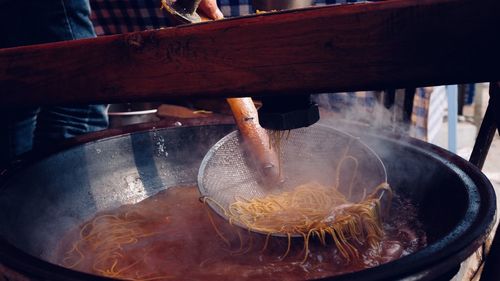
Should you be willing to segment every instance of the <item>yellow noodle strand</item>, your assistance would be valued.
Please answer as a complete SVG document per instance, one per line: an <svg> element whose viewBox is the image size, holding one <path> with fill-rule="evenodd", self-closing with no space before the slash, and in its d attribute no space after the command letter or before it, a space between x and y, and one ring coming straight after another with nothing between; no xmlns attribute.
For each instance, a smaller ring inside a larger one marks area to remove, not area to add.
<svg viewBox="0 0 500 281"><path fill-rule="evenodd" d="M142 238L151 236L157 234L156 232L144 232L140 224L146 221L135 218L130 213L126 213L123 217L112 215L101 215L94 218L93 220L81 227L79 234L79 239L74 243L72 248L66 254L62 261L63 265L71 269L75 269L85 258L86 249L94 255L88 258L92 260L92 269L97 273L106 277L119 278L119 279L135 281L149 281L171 279L173 276L152 276L141 278L134 278L133 275L138 276L138 265L144 262L145 255L129 264L124 264L124 256L123 247L127 245L134 245ZM134 275L132 270L136 270Z"/></svg>
<svg viewBox="0 0 500 281"><path fill-rule="evenodd" d="M254 231L267 234L263 250L267 247L269 235L283 235L288 237L287 250L282 258L288 256L291 246L291 235L301 235L304 239L304 248L305 252L303 262L305 262L309 253L309 242L312 237L317 237L322 245L327 245L326 234L330 235L342 256L347 260L359 257L359 253L355 245L367 244L371 247L375 247L383 235L380 214L380 200L372 192L364 201L357 203L349 202L346 197L335 188L328 188L316 182L312 182L295 187L293 191L283 192L279 194L271 194L262 198L248 199L238 197L224 212L232 223L236 223ZM378 194L380 190L390 192L389 186L385 183L376 187L374 193ZM353 160L357 167L357 160L348 156L344 158ZM215 204L221 208L221 204Z"/></svg>

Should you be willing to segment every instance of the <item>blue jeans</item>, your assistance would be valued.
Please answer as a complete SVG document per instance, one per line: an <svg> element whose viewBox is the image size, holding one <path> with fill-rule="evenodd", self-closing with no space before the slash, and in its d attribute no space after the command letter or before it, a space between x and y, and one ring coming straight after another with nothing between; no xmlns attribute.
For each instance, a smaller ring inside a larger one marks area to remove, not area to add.
<svg viewBox="0 0 500 281"><path fill-rule="evenodd" d="M0 167L5 166L16 157L33 149L41 151L50 150L57 146L60 141L82 134L107 128L108 122L106 105L67 105L63 106L37 107L26 107L0 111ZM10 47L76 39L95 37L94 29L89 18L90 12L89 2L81 0L0 0L0 48Z"/></svg>

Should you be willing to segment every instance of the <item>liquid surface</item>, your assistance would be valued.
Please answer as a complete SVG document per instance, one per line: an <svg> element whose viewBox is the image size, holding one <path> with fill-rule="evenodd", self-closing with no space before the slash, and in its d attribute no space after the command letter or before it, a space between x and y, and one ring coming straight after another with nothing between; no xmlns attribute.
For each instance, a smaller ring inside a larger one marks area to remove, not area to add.
<svg viewBox="0 0 500 281"><path fill-rule="evenodd" d="M426 245L425 235L418 227L415 208L408 203L396 199L390 215L383 224L385 235L377 248L359 246L359 257L347 260L340 254L332 241L328 239L325 247L316 239L311 239L309 246L310 251L304 263L304 243L302 238L293 238L289 252L284 258L288 245L288 239L252 233L229 224L209 210L207 206L198 200L199 194L195 187L175 187L168 189L137 204L123 206L113 211L100 213L87 223L68 233L61 242L57 251L57 263L75 270L127 280L235 280L239 279L270 280L300 280L320 278L361 270L394 260L419 250Z"/></svg>

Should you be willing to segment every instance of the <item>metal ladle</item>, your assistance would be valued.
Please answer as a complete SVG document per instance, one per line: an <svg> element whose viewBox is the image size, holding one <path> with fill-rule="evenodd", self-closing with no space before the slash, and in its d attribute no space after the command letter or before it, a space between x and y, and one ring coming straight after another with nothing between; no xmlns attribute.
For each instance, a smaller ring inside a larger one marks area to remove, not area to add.
<svg viewBox="0 0 500 281"><path fill-rule="evenodd" d="M178 0L174 1L170 0L161 0L161 7L165 9L173 20L178 24L182 24L197 23L201 22L202 20L200 16L196 11L201 1L202 0Z"/></svg>

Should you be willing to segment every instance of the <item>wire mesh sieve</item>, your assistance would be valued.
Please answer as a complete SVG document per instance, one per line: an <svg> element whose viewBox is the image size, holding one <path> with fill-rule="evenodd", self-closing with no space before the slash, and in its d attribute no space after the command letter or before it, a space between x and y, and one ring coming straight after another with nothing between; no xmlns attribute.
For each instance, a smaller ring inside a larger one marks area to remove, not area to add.
<svg viewBox="0 0 500 281"><path fill-rule="evenodd" d="M376 187L387 180L386 171L381 159L365 144L358 138L333 128L317 124L312 126L293 130L281 140L281 168L285 180L282 185L274 187L263 185L259 174L248 161L249 157L242 143L242 138L238 131L234 131L223 138L210 149L203 160L198 175L198 185L201 195L212 199L207 202L216 213L228 219L226 211L239 197L248 200L282 192L292 191L297 186L313 181L328 187L336 187L351 202L358 202L374 191Z"/></svg>

